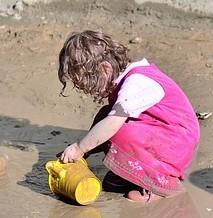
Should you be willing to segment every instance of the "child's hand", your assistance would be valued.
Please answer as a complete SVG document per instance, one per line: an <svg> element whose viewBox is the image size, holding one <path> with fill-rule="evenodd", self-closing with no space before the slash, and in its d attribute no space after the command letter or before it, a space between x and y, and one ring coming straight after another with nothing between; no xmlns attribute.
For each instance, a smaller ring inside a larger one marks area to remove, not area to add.
<svg viewBox="0 0 213 218"><path fill-rule="evenodd" d="M63 163L73 162L78 160L82 158L84 154L84 153L80 148L77 143L72 143L74 144L69 145L64 151L61 155L60 159L64 162Z"/></svg>

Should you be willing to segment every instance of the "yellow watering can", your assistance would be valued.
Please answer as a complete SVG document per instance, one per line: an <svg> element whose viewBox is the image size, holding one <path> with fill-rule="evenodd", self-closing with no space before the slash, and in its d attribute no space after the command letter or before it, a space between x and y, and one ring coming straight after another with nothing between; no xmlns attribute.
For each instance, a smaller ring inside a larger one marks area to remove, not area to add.
<svg viewBox="0 0 213 218"><path fill-rule="evenodd" d="M53 193L65 196L77 202L82 205L87 205L95 201L98 197L101 191L101 184L100 180L96 177L88 167L86 160L82 159L74 163L67 163L65 164L60 161L61 160L49 161L46 164L46 170L49 172L48 179L50 189Z"/></svg>

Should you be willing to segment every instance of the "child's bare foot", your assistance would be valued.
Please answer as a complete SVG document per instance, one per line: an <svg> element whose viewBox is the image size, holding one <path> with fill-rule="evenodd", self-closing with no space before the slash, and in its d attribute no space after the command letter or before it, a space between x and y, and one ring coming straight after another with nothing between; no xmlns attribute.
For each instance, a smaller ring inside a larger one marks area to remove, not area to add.
<svg viewBox="0 0 213 218"><path fill-rule="evenodd" d="M150 202L162 199L163 197L164 199L164 197L157 195L156 195L152 193L147 193L146 191L140 192L142 191L133 190L129 192L127 196L128 199L132 201L139 202L144 202L142 203Z"/></svg>
<svg viewBox="0 0 213 218"><path fill-rule="evenodd" d="M180 190L175 193L174 193L169 196L165 197L158 195L155 194L148 191L144 189L140 188L136 190L133 190L128 193L127 198L132 201L138 202L142 202L147 203L145 202L150 202L158 200L165 198L171 198L183 193L187 192L186 191L182 183L181 182L179 189Z"/></svg>

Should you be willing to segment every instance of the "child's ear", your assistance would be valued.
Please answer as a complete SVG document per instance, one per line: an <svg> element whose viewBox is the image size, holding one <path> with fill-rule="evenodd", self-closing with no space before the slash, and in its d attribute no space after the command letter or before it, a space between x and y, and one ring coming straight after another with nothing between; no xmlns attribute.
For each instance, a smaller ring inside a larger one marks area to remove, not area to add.
<svg viewBox="0 0 213 218"><path fill-rule="evenodd" d="M104 62L100 63L100 68L101 72L105 73L107 75L111 75L113 71L112 67L110 63L106 61L102 61Z"/></svg>

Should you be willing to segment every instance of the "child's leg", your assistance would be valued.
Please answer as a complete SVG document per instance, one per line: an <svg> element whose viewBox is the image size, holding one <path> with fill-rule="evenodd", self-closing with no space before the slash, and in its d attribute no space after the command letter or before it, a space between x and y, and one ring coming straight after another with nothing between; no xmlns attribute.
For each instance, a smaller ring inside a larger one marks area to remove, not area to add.
<svg viewBox="0 0 213 218"><path fill-rule="evenodd" d="M122 178L115 174L111 171L109 171L105 176L102 184L104 191L110 192L123 193L125 194L125 198L126 197L130 200L134 201L147 202L163 198L163 197L157 195L151 194L149 192L142 188Z"/></svg>
<svg viewBox="0 0 213 218"><path fill-rule="evenodd" d="M132 201L139 202L144 202L142 203L150 202L158 200L165 198L166 197L155 194L140 187L122 178L115 174L111 171L109 171L105 176L102 185L104 190L109 192L124 193L127 198ZM168 198L173 197L184 192L184 189L182 185L182 190L176 194L172 194L171 196L165 196Z"/></svg>
<svg viewBox="0 0 213 218"><path fill-rule="evenodd" d="M115 174L111 171L109 171L105 176L102 185L104 190L108 192L124 193L125 194L132 190L136 188L137 186L130 182L122 178Z"/></svg>
<svg viewBox="0 0 213 218"><path fill-rule="evenodd" d="M150 202L158 200L165 198L170 198L176 196L185 192L185 188L184 187L182 183L179 191L168 196L162 196L155 194L140 187L139 187L135 190L130 191L127 195L127 198L130 200L138 202Z"/></svg>
<svg viewBox="0 0 213 218"><path fill-rule="evenodd" d="M110 192L123 193L125 194L125 198L126 197L130 200L140 202L147 202L160 199L164 197L156 195L155 195L136 185L122 178L115 174L111 171L109 171L105 176L102 184L104 191Z"/></svg>

